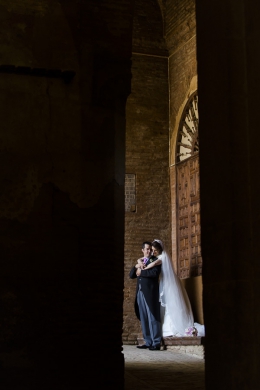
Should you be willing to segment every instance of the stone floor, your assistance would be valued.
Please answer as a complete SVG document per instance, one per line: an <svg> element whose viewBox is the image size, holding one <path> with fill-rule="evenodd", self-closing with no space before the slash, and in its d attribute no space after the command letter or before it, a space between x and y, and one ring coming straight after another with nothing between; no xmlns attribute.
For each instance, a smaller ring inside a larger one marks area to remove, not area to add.
<svg viewBox="0 0 260 390"><path fill-rule="evenodd" d="M159 389L190 390L205 390L204 379L204 360L199 358L180 353L164 350L166 351L157 351L141 350L132 345L124 345L125 367L125 390L155 390Z"/></svg>

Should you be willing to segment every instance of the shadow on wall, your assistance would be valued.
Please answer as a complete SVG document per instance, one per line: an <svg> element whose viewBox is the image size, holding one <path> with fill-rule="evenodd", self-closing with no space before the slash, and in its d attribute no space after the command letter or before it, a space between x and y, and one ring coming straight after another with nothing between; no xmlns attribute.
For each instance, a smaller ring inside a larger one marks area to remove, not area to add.
<svg viewBox="0 0 260 390"><path fill-rule="evenodd" d="M198 276L193 278L183 279L182 281L185 287L189 297L191 304L194 316L194 321L200 323L200 324L204 324L203 310L202 299L202 288L203 290L202 281L202 276Z"/></svg>

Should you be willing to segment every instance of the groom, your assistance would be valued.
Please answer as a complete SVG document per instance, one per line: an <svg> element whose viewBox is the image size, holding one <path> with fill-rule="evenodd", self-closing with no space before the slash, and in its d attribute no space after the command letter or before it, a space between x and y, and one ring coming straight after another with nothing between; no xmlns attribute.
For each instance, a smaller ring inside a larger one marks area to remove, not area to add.
<svg viewBox="0 0 260 390"><path fill-rule="evenodd" d="M147 270L142 268L140 264L136 264L131 270L129 275L131 279L137 278L137 283L135 303L135 312L137 317L141 322L143 334L146 343L136 348L145 349L149 348L150 351L160 350L161 336L160 306L159 299L159 277L161 270L161 265L155 266ZM155 261L158 257L152 256L152 243L147 241L143 243L142 250L144 257L144 261L146 263Z"/></svg>

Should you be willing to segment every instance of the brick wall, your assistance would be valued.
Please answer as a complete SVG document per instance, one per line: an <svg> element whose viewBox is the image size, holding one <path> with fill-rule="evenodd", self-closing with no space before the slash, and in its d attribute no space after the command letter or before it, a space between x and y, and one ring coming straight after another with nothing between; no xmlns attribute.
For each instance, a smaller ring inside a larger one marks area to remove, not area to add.
<svg viewBox="0 0 260 390"><path fill-rule="evenodd" d="M172 52L188 42L188 40L194 36L196 24L195 17L195 0L174 0L166 2L165 17L165 33L166 37L167 45L169 49L170 56Z"/></svg>
<svg viewBox="0 0 260 390"><path fill-rule="evenodd" d="M190 91L190 85L193 77L197 75L196 51L195 0L186 0L184 1L174 0L167 3L165 23L165 33L167 46L169 50L169 76L170 98L170 129L171 137L174 130L178 113L185 100ZM171 159L171 163L175 162Z"/></svg>
<svg viewBox="0 0 260 390"><path fill-rule="evenodd" d="M124 329L123 338L124 342L134 342L141 330L140 325L134 314L134 304L136 281L129 279L129 272L138 257L142 257L141 247L142 241L160 238L170 247L170 224L169 157L168 114L168 61L166 47L163 38L163 29L160 9L156 1L138 1L136 3L134 23L132 69L132 91L127 102L126 133L126 173L136 174L136 212L126 212L125 217L125 289L124 312Z"/></svg>

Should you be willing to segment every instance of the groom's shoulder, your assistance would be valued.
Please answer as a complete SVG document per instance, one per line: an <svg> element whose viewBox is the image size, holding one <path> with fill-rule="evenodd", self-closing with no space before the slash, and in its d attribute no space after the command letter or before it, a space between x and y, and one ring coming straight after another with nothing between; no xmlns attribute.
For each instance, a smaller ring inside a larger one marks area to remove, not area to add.
<svg viewBox="0 0 260 390"><path fill-rule="evenodd" d="M156 256L151 256L149 260L150 263L153 262L158 259Z"/></svg>

